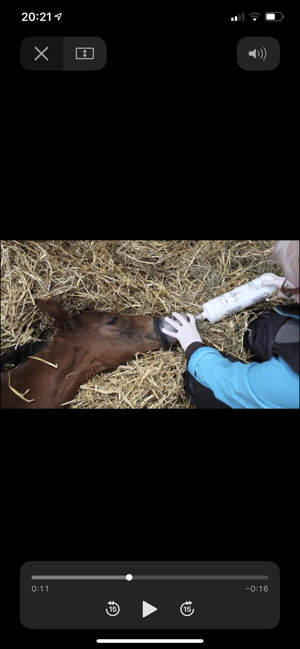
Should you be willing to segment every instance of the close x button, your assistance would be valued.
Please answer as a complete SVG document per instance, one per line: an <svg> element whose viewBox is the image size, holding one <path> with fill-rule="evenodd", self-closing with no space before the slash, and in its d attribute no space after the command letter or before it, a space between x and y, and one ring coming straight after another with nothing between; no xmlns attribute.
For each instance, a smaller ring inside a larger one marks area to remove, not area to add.
<svg viewBox="0 0 300 649"><path fill-rule="evenodd" d="M21 62L22 66L27 70L40 71L56 71L63 70L63 37L29 37L22 41L20 50Z"/></svg>
<svg viewBox="0 0 300 649"><path fill-rule="evenodd" d="M255 37L245 37L240 40L237 47L237 58L238 64L243 70L252 71L269 71L274 70L280 65L280 45L277 39L270 37L253 36Z"/></svg>
<svg viewBox="0 0 300 649"><path fill-rule="evenodd" d="M44 37L28 37L22 41L20 49L20 56L21 64L26 70L33 71L97 71L102 69L106 65L107 57L107 49L105 41L99 37Z"/></svg>

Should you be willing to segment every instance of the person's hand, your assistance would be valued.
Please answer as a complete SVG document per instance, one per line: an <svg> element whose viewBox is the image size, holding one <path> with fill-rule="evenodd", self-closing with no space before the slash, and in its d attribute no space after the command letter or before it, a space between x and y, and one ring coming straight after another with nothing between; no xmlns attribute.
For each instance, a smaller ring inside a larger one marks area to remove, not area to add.
<svg viewBox="0 0 300 649"><path fill-rule="evenodd" d="M178 322L169 317L165 317L165 321L169 323L176 331L173 332L166 329L161 329L164 333L177 339L181 345L184 351L185 351L190 344L194 342L203 342L200 335L197 330L196 325L195 317L192 315L187 313L188 321L180 314L173 312L172 314Z"/></svg>
<svg viewBox="0 0 300 649"><path fill-rule="evenodd" d="M283 284L285 280L285 278L284 277L276 276L275 274L271 273L271 274L273 278L271 279L261 279L261 281L262 285L267 286L274 286L278 288L278 292L274 298L269 298L265 301L272 301L272 299L283 298L287 299L287 296L284 295L280 290L280 289Z"/></svg>

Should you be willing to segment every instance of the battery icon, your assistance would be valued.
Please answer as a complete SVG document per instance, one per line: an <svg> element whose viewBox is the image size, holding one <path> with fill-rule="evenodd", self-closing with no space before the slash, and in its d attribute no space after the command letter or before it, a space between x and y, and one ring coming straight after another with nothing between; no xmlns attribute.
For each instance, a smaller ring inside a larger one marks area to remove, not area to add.
<svg viewBox="0 0 300 649"><path fill-rule="evenodd" d="M282 21L284 17L284 15L280 12L275 12L271 13L271 12L265 14L265 20L268 21L273 22Z"/></svg>

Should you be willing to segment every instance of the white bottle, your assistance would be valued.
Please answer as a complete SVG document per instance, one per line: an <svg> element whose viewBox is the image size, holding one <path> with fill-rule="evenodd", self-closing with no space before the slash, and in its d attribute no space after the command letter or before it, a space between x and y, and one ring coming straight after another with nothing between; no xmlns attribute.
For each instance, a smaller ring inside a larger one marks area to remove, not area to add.
<svg viewBox="0 0 300 649"><path fill-rule="evenodd" d="M207 302L202 307L203 311L196 316L196 320L203 320L207 319L210 323L215 323L226 317L230 316L244 309L268 298L278 291L278 287L274 285L263 286L262 279L266 279L270 280L274 278L273 273L266 273L248 283Z"/></svg>

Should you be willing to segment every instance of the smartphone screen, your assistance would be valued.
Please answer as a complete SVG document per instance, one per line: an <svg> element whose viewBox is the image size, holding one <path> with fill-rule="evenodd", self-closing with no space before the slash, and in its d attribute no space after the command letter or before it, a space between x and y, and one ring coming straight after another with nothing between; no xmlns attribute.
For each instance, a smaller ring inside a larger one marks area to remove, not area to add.
<svg viewBox="0 0 300 649"><path fill-rule="evenodd" d="M229 190L238 196L239 169L244 181L260 144L259 133L264 132L264 144L278 139L278 97L284 96L288 87L288 43L289 11L267 12L268 6L233 6L225 9L188 5L86 2L79 5L25 5L14 15L18 26L18 55L16 63L21 102L17 133L20 152L19 189L27 216L19 221L18 236L49 238L113 238L117 228L119 238L142 238L174 235L176 224L163 223L164 215L172 213L172 205L193 214L194 204L189 205L189 191L196 194L206 186L223 198L226 170L230 168ZM192 546L185 528L170 550L171 557L183 555L186 560L114 561L39 561L33 557L69 556L67 545L61 550L62 534L54 516L50 542L48 523L40 512L22 544L28 560L19 561L20 604L18 618L20 640L32 646L94 647L107 643L198 643L208 647L275 646L282 633L281 606L281 561L206 561L189 559L200 555L232 556L230 541L221 538L217 523L215 547L203 547L200 532ZM136 555L127 537L117 524L110 523L108 536L86 538L84 548L76 536L69 543L70 556L112 556ZM252 525L241 541L240 555L253 556L253 539L264 539L264 557L277 552L262 526ZM137 552L160 557L160 528L154 550L146 535ZM138 524L131 528L131 538L141 538ZM133 215L139 215L132 231ZM35 488L41 483L35 472ZM259 557L259 542L254 555ZM267 184L268 168L263 178ZM109 470L101 465L102 473Z"/></svg>

